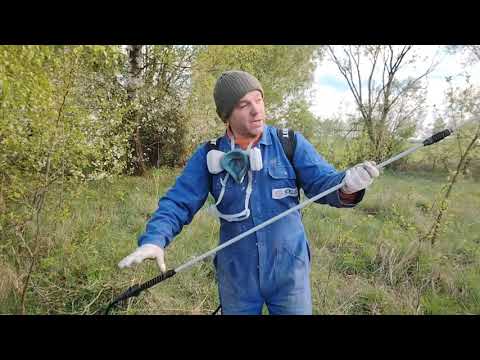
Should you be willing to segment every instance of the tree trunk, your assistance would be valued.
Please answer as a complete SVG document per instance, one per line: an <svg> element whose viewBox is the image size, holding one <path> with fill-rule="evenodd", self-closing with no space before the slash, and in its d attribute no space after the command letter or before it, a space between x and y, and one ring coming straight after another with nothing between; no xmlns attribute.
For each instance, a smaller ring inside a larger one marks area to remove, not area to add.
<svg viewBox="0 0 480 360"><path fill-rule="evenodd" d="M146 168L143 153L143 146L140 134L140 125L139 112L137 106L138 89L142 86L142 69L141 65L142 57L142 51L143 45L130 45L128 48L128 63L129 67L128 72L129 73L127 87L128 100L131 111L128 112L129 121L133 126L134 132L132 135L136 159L134 166L134 173L141 176L145 174L147 169Z"/></svg>

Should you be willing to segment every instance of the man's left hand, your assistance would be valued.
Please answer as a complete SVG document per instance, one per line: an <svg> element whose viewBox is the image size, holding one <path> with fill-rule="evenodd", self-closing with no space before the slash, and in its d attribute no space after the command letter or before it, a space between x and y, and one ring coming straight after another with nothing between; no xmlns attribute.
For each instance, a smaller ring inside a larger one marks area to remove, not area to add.
<svg viewBox="0 0 480 360"><path fill-rule="evenodd" d="M366 161L361 163L346 171L345 181L345 185L341 189L342 192L346 194L351 194L359 191L368 187L373 182L374 178L379 177L379 171L376 166L375 162L370 161Z"/></svg>

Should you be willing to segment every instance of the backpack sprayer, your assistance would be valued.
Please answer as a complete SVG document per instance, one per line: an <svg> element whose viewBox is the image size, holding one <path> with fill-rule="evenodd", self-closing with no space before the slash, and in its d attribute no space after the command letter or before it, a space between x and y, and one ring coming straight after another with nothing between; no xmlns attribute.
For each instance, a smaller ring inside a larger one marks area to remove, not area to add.
<svg viewBox="0 0 480 360"><path fill-rule="evenodd" d="M138 296L141 292L185 270L200 261L214 254L224 248L267 226L293 212L301 209L306 206L335 191L336 191L344 186L344 180L341 183L328 189L301 203L281 213L237 236L227 241L215 248L185 263L174 269L170 269L154 278L141 284L136 284L132 286L110 303L105 312L106 316L112 307L119 302L134 296ZM453 130L448 128L429 137L413 147L390 158L376 166L379 170L387 165L416 151L420 148L431 145L440 141L453 133ZM214 314L221 308L219 307Z"/></svg>

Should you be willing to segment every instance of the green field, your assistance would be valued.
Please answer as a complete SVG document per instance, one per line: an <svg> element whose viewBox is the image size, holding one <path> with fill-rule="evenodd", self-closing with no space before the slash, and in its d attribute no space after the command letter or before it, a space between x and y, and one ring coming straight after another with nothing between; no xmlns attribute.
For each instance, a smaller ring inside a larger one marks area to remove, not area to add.
<svg viewBox="0 0 480 360"><path fill-rule="evenodd" d="M480 207L480 189L475 181L463 180L454 188L438 239L434 245L420 239L432 223L446 180L445 176L428 176L417 173L399 173L385 172L369 189L362 203L354 209L338 209L315 204L304 209L303 214L312 252L312 289L314 314L480 314L480 223L478 215ZM149 215L155 210L158 199L172 184L179 170L164 169L156 170L146 178L124 177L112 182L102 180L82 187L63 200L63 216L59 218L43 218L40 257L32 273L25 301L27 314L97 314L102 312L109 301L134 283L145 281L157 275L157 266L151 260L134 269L119 270L116 263L136 248L136 238L143 231ZM114 314L207 314L217 307L218 301L213 264L208 260L185 271L130 300L114 310ZM167 268L173 268L216 246L219 227L217 222L201 211L173 242L166 252ZM19 285L14 275L15 261L11 259L2 264L3 290L2 313L18 312L19 292L9 291ZM49 200L48 207L58 202ZM49 199L58 199L52 194Z"/></svg>

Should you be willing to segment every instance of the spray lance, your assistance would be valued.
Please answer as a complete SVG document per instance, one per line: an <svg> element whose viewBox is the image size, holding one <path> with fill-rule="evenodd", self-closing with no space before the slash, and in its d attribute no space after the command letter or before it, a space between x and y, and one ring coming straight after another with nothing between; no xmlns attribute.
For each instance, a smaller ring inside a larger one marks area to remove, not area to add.
<svg viewBox="0 0 480 360"><path fill-rule="evenodd" d="M111 308L119 302L134 296L138 296L141 292L187 269L197 263L240 240L284 217L293 212L301 209L327 195L343 187L345 182L343 180L341 183L330 188L279 214L254 227L243 233L236 236L213 249L185 263L174 269L170 269L154 278L141 284L136 284L132 286L110 303L104 314L108 314ZM453 130L448 128L427 138L420 143L390 158L376 166L379 170L387 165L416 151L420 148L434 144L440 141L453 133Z"/></svg>

